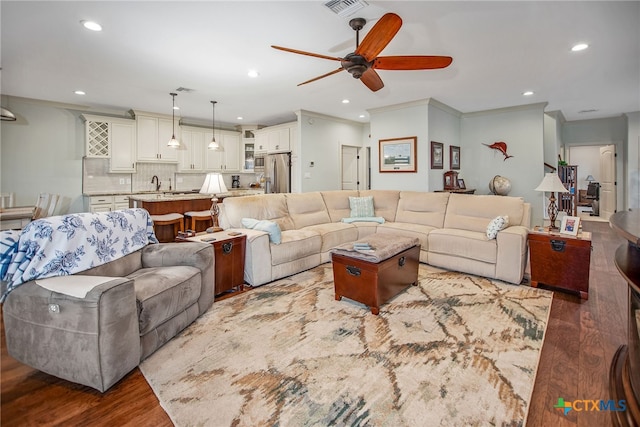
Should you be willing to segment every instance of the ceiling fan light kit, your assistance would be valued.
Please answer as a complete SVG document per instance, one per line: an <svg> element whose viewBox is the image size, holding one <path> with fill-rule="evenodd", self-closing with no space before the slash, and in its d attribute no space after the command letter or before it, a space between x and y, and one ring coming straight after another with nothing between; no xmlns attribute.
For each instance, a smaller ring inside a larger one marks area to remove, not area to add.
<svg viewBox="0 0 640 427"><path fill-rule="evenodd" d="M329 76L346 69L354 78L359 79L372 91L378 91L384 87L382 80L375 70L421 70L447 68L452 62L452 58L448 56L425 56L421 55L405 56L378 56L400 29L402 25L402 19L394 13L387 13L379 20L360 43L359 32L366 24L366 20L362 18L350 19L349 24L356 33L356 50L342 58L329 56L278 46L272 45L272 48L293 53L331 60L340 61L341 68L298 84L300 86Z"/></svg>

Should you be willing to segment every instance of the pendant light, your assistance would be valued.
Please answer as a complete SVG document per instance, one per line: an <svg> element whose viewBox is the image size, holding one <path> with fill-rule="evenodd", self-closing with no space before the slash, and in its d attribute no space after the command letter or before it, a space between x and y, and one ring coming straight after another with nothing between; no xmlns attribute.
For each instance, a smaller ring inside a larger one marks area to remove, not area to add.
<svg viewBox="0 0 640 427"><path fill-rule="evenodd" d="M169 93L172 97L173 102L172 115L172 120L173 132L171 140L168 142L167 146L173 148L177 148L180 146L180 142L176 139L175 134L175 99L176 93Z"/></svg>
<svg viewBox="0 0 640 427"><path fill-rule="evenodd" d="M210 150L215 151L224 151L222 146L216 141L215 136L215 105L218 101L210 101L212 104L212 139L207 148Z"/></svg>

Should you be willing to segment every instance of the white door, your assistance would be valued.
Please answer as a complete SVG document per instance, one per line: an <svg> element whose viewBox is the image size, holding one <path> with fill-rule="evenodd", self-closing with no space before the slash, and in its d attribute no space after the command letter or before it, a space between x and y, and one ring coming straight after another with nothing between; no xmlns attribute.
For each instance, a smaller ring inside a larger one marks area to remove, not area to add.
<svg viewBox="0 0 640 427"><path fill-rule="evenodd" d="M358 190L358 148L356 147L342 145L342 190Z"/></svg>
<svg viewBox="0 0 640 427"><path fill-rule="evenodd" d="M616 207L616 190L615 149L615 145L608 145L600 148L600 189L599 204L600 216L604 219L608 220L613 213L615 213Z"/></svg>

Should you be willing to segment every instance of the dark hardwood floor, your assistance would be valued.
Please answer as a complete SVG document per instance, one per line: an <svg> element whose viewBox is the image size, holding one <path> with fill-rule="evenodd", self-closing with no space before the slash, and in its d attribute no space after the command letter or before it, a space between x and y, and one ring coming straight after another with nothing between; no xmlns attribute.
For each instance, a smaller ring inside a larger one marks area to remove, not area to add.
<svg viewBox="0 0 640 427"><path fill-rule="evenodd" d="M614 250L625 241L617 236L606 223L583 222L584 229L593 233L589 299L585 302L576 296L555 292L528 418L527 426L612 426L611 413L594 411L584 412L570 411L567 417L553 407L560 396L567 401L581 399L594 400L609 399L608 374L610 361L619 345L626 342L627 285L618 273L613 261ZM173 425L139 370L133 371L106 393L102 394L92 389L67 382L32 369L17 362L6 353L3 323L1 329L0 425L4 427L41 425L54 426L104 426L108 425L167 426Z"/></svg>

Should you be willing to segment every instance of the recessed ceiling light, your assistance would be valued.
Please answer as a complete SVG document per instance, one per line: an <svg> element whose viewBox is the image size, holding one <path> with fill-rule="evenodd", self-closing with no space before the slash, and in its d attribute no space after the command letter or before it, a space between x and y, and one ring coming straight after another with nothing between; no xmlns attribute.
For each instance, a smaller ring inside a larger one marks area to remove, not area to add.
<svg viewBox="0 0 640 427"><path fill-rule="evenodd" d="M590 46L588 44L584 43L580 43L575 45L570 49L574 52L581 51L586 49Z"/></svg>
<svg viewBox="0 0 640 427"><path fill-rule="evenodd" d="M254 70L249 70L248 72L248 76L251 78L257 78L259 75L258 71Z"/></svg>
<svg viewBox="0 0 640 427"><path fill-rule="evenodd" d="M532 91L526 91L521 94L524 96L530 96L534 94L534 92Z"/></svg>
<svg viewBox="0 0 640 427"><path fill-rule="evenodd" d="M82 20L80 22L86 29L97 32L102 31L102 26L99 24L93 21Z"/></svg>
<svg viewBox="0 0 640 427"><path fill-rule="evenodd" d="M73 92L77 95L83 95L87 94L83 91L81 90L77 90Z"/></svg>
<svg viewBox="0 0 640 427"><path fill-rule="evenodd" d="M364 114L360 114L359 117L361 118L365 118L365 115Z"/></svg>
<svg viewBox="0 0 640 427"><path fill-rule="evenodd" d="M242 116L238 116L237 119L238 120L243 120L243 117Z"/></svg>
<svg viewBox="0 0 640 427"><path fill-rule="evenodd" d="M349 99L343 99L342 102L344 104L348 104L350 102Z"/></svg>
<svg viewBox="0 0 640 427"><path fill-rule="evenodd" d="M180 107L176 105L174 107L173 105L173 110L180 110Z"/></svg>

